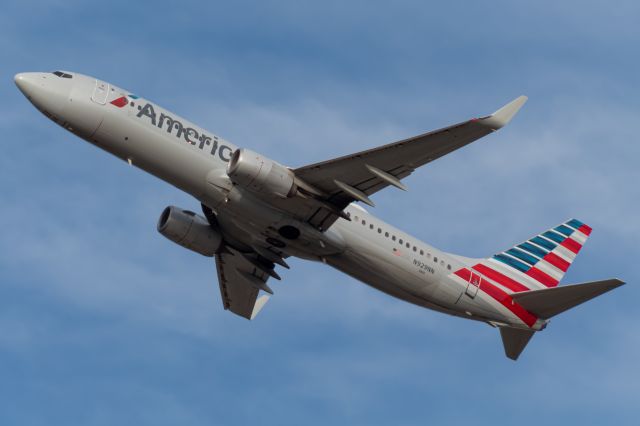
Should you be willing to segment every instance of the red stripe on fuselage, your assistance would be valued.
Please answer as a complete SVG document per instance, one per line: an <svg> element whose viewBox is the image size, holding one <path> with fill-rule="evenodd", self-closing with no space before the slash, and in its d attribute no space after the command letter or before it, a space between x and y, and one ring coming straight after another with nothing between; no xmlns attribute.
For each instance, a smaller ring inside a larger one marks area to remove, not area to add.
<svg viewBox="0 0 640 426"><path fill-rule="evenodd" d="M471 273L468 269L464 268L462 269L460 269L454 272L454 274L466 281L469 282L471 277Z"/></svg>
<svg viewBox="0 0 640 426"><path fill-rule="evenodd" d="M532 314L515 302L511 296L502 290L485 280L483 280L480 285L480 289L499 302L531 328L537 321L537 317Z"/></svg>
<svg viewBox="0 0 640 426"><path fill-rule="evenodd" d="M525 274L535 279L541 283L548 287L556 287L559 281L538 269L532 266Z"/></svg>
<svg viewBox="0 0 640 426"><path fill-rule="evenodd" d="M527 291L531 289L521 283L514 280L497 271L496 271L485 265L481 264L478 264L472 267L474 269L488 278L505 287L515 292Z"/></svg>
<svg viewBox="0 0 640 426"><path fill-rule="evenodd" d="M571 264L557 255L551 252L546 255L545 255L543 259L552 265L556 267L562 271L562 272L566 272L570 265Z"/></svg>
<svg viewBox="0 0 640 426"><path fill-rule="evenodd" d="M500 303L531 328L536 322L538 318L529 312L520 305L516 303L510 295L487 280L485 279L480 281L479 289L481 290L492 298ZM456 275L465 280L468 281L472 273L469 269L464 268L455 272Z"/></svg>
<svg viewBox="0 0 640 426"><path fill-rule="evenodd" d="M577 242L574 240L570 238L566 238L560 245L564 247L577 254L580 250L582 246Z"/></svg>

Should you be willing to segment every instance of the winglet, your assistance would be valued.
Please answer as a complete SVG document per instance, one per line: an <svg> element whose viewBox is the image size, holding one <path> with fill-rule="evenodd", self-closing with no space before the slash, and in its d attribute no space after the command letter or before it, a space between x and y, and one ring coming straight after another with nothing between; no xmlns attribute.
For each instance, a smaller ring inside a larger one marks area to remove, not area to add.
<svg viewBox="0 0 640 426"><path fill-rule="evenodd" d="M526 96L520 96L496 111L488 117L483 118L478 121L494 130L497 130L505 126L515 115L528 99Z"/></svg>
<svg viewBox="0 0 640 426"><path fill-rule="evenodd" d="M269 295L262 295L256 301L249 320L253 320L258 314L262 309L269 299Z"/></svg>

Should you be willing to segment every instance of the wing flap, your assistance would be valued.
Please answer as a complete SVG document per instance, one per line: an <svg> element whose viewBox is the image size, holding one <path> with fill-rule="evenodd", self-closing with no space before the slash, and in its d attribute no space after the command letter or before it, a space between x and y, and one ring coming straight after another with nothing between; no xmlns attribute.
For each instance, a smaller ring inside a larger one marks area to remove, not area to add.
<svg viewBox="0 0 640 426"><path fill-rule="evenodd" d="M228 252L223 252L216 255L216 265L220 290L224 309L250 320L254 318L264 306L270 297L266 294L258 297L260 290L268 291L272 289L266 284L269 275L257 268L240 253L231 248L227 248Z"/></svg>

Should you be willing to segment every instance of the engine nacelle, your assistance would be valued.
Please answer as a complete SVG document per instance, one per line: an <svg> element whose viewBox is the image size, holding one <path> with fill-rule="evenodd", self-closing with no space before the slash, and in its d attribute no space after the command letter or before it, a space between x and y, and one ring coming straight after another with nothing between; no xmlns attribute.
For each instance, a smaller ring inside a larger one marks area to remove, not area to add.
<svg viewBox="0 0 640 426"><path fill-rule="evenodd" d="M206 218L198 215L196 213L173 206L169 206L164 209L159 219L157 227L158 231L164 236L170 240L188 249L209 257L213 256L218 250L222 243L222 235L210 225Z"/></svg>
<svg viewBox="0 0 640 426"><path fill-rule="evenodd" d="M227 167L227 174L234 183L252 191L260 193L266 193L283 197L292 197L296 192L296 186L294 180L294 175L292 171L278 163L252 151L243 148L235 150Z"/></svg>

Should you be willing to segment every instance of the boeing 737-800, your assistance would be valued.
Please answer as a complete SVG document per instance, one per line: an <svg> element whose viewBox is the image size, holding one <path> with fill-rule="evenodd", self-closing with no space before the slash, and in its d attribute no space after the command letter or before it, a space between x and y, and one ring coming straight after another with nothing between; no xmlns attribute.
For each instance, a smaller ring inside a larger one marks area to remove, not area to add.
<svg viewBox="0 0 640 426"><path fill-rule="evenodd" d="M535 332L542 330L553 316L623 284L621 280L611 279L567 286L557 286L590 234L591 227L573 218L488 258L475 259L443 252L380 220L355 203L374 205L369 197L388 186L406 190L401 180L418 168L505 126L528 99L522 95L492 114L365 151L293 169L245 148L240 148L145 99L109 83L77 73L58 71L50 73L22 73L15 76L15 83L30 102L48 118L83 139L192 195L201 203L203 216L171 205L161 213L157 227L159 232L170 240L197 253L215 259L223 308L247 319L253 319L273 293L267 279L280 279L275 266L288 267L285 258L292 256L322 262L392 296L423 307L488 324L499 329L507 357L516 360Z"/></svg>

